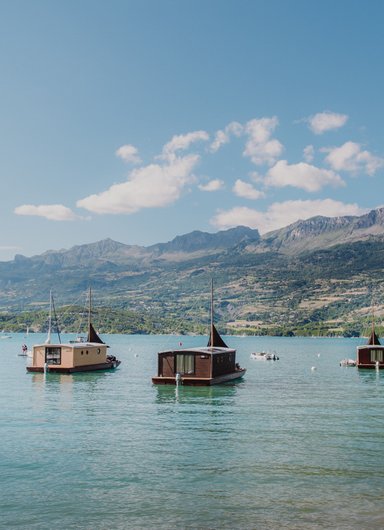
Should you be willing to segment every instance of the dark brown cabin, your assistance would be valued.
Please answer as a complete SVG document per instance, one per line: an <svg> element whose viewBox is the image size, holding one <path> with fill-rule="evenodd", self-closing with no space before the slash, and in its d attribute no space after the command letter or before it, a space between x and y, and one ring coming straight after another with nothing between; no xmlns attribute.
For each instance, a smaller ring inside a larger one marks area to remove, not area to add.
<svg viewBox="0 0 384 530"><path fill-rule="evenodd" d="M243 376L246 370L239 367L236 361L236 350L227 347L214 326L212 326L212 332L207 347L173 350L165 351L158 353L158 372L157 376L152 378L153 384L164 384L205 385L211 385L225 382L237 379ZM210 346L212 341L215 346Z"/></svg>
<svg viewBox="0 0 384 530"><path fill-rule="evenodd" d="M384 368L384 346L380 344L379 339L373 328L367 344L362 346L357 347L357 367L362 368Z"/></svg>

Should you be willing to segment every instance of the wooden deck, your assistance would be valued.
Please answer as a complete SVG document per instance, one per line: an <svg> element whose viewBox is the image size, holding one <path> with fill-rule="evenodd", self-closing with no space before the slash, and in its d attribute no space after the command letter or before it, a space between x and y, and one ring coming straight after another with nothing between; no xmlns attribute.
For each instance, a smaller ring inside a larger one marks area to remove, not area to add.
<svg viewBox="0 0 384 530"><path fill-rule="evenodd" d="M235 380L241 378L245 373L247 369L243 369L228 374L224 374L220 376L214 378L192 377L188 376L184 377L181 377L180 384L186 386L209 386ZM153 384L176 385L176 377L167 377L157 376L152 378Z"/></svg>
<svg viewBox="0 0 384 530"><path fill-rule="evenodd" d="M73 367L64 367L52 365L48 365L47 372L52 373L70 374L71 373L84 372L106 370L111 370L116 368L120 365L120 361L113 361L115 362L110 362L91 365L85 365ZM27 366L27 371L33 373L44 373L44 367L39 367Z"/></svg>

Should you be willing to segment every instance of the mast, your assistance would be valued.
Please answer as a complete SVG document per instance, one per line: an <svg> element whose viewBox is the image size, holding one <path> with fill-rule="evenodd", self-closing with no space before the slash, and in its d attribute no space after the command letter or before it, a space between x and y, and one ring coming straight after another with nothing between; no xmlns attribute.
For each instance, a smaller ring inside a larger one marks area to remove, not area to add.
<svg viewBox="0 0 384 530"><path fill-rule="evenodd" d="M372 319L371 330L372 336L375 332L375 319L374 306L372 301Z"/></svg>
<svg viewBox="0 0 384 530"><path fill-rule="evenodd" d="M99 336L95 330L92 324L91 318L92 306L92 296L91 287L89 287L88 314L88 325L87 342L97 343L104 344L104 343Z"/></svg>
<svg viewBox="0 0 384 530"><path fill-rule="evenodd" d="M211 321L210 326L211 346L212 347L214 347L214 325L213 321L214 317L213 312L213 278L211 278L211 312L210 319Z"/></svg>
<svg viewBox="0 0 384 530"><path fill-rule="evenodd" d="M89 301L88 308L88 329L90 329L91 321L91 285L89 288L89 298L88 303Z"/></svg>
<svg viewBox="0 0 384 530"><path fill-rule="evenodd" d="M210 330L209 339L207 347L215 348L216 347L221 347L226 348L228 347L225 343L216 329L214 322L213 299L213 278L211 281L211 313L210 318L211 316Z"/></svg>
<svg viewBox="0 0 384 530"><path fill-rule="evenodd" d="M46 344L50 344L51 343L51 339L52 321L52 292L50 289L50 303L49 310L48 325L48 329L47 338L45 342Z"/></svg>

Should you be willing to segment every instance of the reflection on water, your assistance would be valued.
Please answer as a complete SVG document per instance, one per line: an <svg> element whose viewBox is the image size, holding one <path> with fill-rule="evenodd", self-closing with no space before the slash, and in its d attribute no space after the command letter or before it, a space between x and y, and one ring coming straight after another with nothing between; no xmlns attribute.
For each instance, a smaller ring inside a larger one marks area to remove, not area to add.
<svg viewBox="0 0 384 530"><path fill-rule="evenodd" d="M94 408L94 401L96 396L103 391L105 381L108 376L107 372L97 371L95 372L81 372L73 374L43 373L39 373L27 374L31 379L33 386L33 392L32 399L35 407L43 409L53 403L59 410L71 409L79 407L81 403L87 403L87 413L91 412ZM75 401L80 400L80 404Z"/></svg>
<svg viewBox="0 0 384 530"><path fill-rule="evenodd" d="M32 373L31 377L33 382L37 384L45 383L55 385L59 383L64 384L72 383L75 381L79 382L95 383L100 379L108 375L105 371L95 371L93 372L81 372L69 374L51 373L49 372L45 374L41 372L36 372Z"/></svg>
<svg viewBox="0 0 384 530"><path fill-rule="evenodd" d="M361 383L366 384L372 384L372 382L376 382L377 384L382 385L384 384L384 370L374 369L355 369L357 370L359 379Z"/></svg>
<svg viewBox="0 0 384 530"><path fill-rule="evenodd" d="M211 404L215 403L218 407L226 405L226 399L233 397L236 393L240 382L233 382L220 385L205 386L163 385L155 385L156 393L156 403L175 403L194 404L199 403L202 405Z"/></svg>

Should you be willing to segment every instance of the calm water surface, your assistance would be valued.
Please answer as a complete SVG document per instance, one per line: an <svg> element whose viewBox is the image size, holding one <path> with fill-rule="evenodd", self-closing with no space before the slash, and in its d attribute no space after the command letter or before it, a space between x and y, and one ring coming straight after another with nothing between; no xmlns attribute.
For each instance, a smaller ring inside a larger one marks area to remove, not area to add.
<svg viewBox="0 0 384 530"><path fill-rule="evenodd" d="M382 529L384 525L384 373L339 367L339 361L345 357L355 357L355 349L360 340L241 337L227 337L227 343L237 349L239 363L248 369L243 382L208 388L153 386L150 381L157 368L157 351L177 346L181 339L184 347L205 345L207 339L199 337L141 336L104 336L122 362L117 372L68 375L26 374L27 359L17 356L26 337L14 333L11 338L0 341L1 372L0 377L0 527L6 529L180 529ZM278 362L253 361L249 354L260 349L276 350L280 357ZM28 336L28 346L46 339L37 334Z"/></svg>

